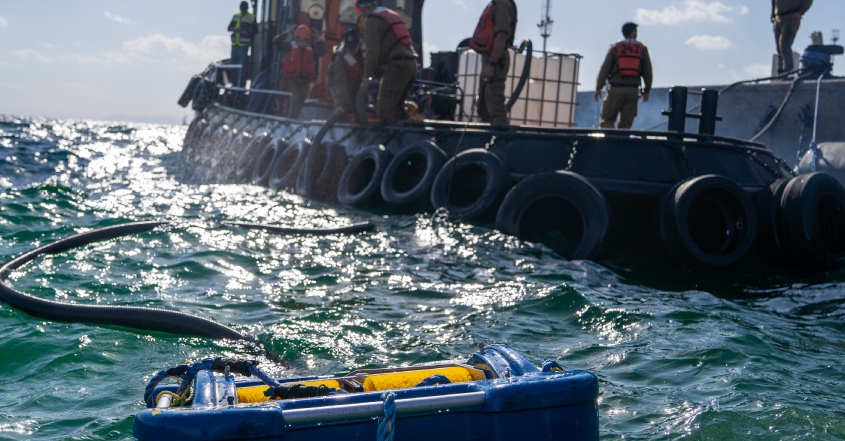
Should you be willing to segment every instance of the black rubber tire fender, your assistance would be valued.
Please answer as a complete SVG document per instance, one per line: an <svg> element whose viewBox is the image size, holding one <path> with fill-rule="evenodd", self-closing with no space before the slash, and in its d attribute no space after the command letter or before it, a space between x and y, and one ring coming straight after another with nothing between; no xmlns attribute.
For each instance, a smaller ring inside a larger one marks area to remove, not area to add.
<svg viewBox="0 0 845 441"><path fill-rule="evenodd" d="M735 182L720 175L703 175L686 180L664 196L660 201L658 226L662 242L671 257L690 267L726 267L736 264L746 256L756 240L758 225L756 208L753 201L746 191Z"/></svg>
<svg viewBox="0 0 845 441"><path fill-rule="evenodd" d="M507 173L501 160L493 153L484 149L471 149L460 153L445 163L436 176L431 189L431 201L435 209L444 208L448 210L450 219L481 219L493 215L506 191L510 188L510 177Z"/></svg>
<svg viewBox="0 0 845 441"><path fill-rule="evenodd" d="M233 142L239 134L239 130L232 128L230 128L218 136L217 140L207 159L207 163L210 168L216 171L220 172L220 167L225 159L231 154L231 149Z"/></svg>
<svg viewBox="0 0 845 441"><path fill-rule="evenodd" d="M347 205L370 206L379 204L383 202L380 190L381 179L388 164L392 158L392 154L379 145L366 148L353 157L345 168L339 180L337 188L337 199L340 204Z"/></svg>
<svg viewBox="0 0 845 441"><path fill-rule="evenodd" d="M304 167L297 180L297 186L296 193L302 196L326 202L335 202L337 195L337 187L340 177L350 161L344 147L332 142L325 142L318 145L311 145Z"/></svg>
<svg viewBox="0 0 845 441"><path fill-rule="evenodd" d="M785 247L788 257L794 266L804 268L819 270L832 270L840 268L845 264L845 190L837 179L825 172L813 172L793 179L787 184L780 202L784 231Z"/></svg>
<svg viewBox="0 0 845 441"><path fill-rule="evenodd" d="M387 166L381 184L381 195L388 204L400 205L408 203L420 197L430 197L430 189L437 175L447 160L447 154L432 141L420 141L408 145L397 153Z"/></svg>
<svg viewBox="0 0 845 441"><path fill-rule="evenodd" d="M264 151L267 146L273 139L271 135L266 132L262 132L252 138L250 142L239 156L235 167L234 178L235 182L249 182L258 159Z"/></svg>
<svg viewBox="0 0 845 441"><path fill-rule="evenodd" d="M283 138L275 138L268 143L256 161L253 169L251 182L257 185L264 186L268 186L274 163L276 158L288 145L288 141Z"/></svg>
<svg viewBox="0 0 845 441"><path fill-rule="evenodd" d="M601 192L581 175L567 171L557 171L536 174L520 182L509 191L499 208L496 223L497 229L526 241L544 243L563 257L574 260L594 259L604 250L610 219L610 210L607 200Z"/></svg>
<svg viewBox="0 0 845 441"><path fill-rule="evenodd" d="M277 190L287 190L291 191L295 190L296 182L297 178L304 167L311 143L310 139L302 139L291 144L277 155L272 166L272 170L269 182L270 187Z"/></svg>
<svg viewBox="0 0 845 441"><path fill-rule="evenodd" d="M788 267L788 261L784 247L784 235L780 203L783 193L791 178L781 178L774 181L760 191L755 202L758 218L757 250L761 261L768 265L779 267Z"/></svg>
<svg viewBox="0 0 845 441"><path fill-rule="evenodd" d="M177 102L183 108L187 106L193 98L195 90L200 83L202 77L199 75L194 75L189 81L189 83Z"/></svg>
<svg viewBox="0 0 845 441"><path fill-rule="evenodd" d="M219 145L224 141L231 129L229 125L224 123L218 126L208 138L208 143L206 144L206 148L198 151L197 156L197 162L206 166L210 166L212 157L215 157Z"/></svg>
<svg viewBox="0 0 845 441"><path fill-rule="evenodd" d="M241 154L245 149L252 142L253 138L252 132L242 131L237 134L231 142L219 167L220 174L224 181L234 181L238 165L241 158Z"/></svg>
<svg viewBox="0 0 845 441"><path fill-rule="evenodd" d="M188 159L198 163L202 153L202 152L209 148L209 144L214 133L217 127L216 124L210 123L205 126L205 128L196 139L196 142L194 146L189 152Z"/></svg>
<svg viewBox="0 0 845 441"><path fill-rule="evenodd" d="M182 153L186 158L191 156L192 152L191 152L195 147L197 140L209 123L203 118L194 118L189 126L182 144Z"/></svg>

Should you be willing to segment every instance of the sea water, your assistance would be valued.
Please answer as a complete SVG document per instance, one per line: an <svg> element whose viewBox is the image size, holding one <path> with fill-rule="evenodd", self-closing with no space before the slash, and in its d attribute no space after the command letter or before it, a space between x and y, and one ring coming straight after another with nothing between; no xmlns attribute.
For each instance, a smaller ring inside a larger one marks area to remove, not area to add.
<svg viewBox="0 0 845 441"><path fill-rule="evenodd" d="M487 226L452 223L433 213L412 215L328 205L252 185L219 185L205 169L185 161L180 151L186 127L158 125L0 116L0 257L4 260L41 244L90 229L132 221L169 220L172 226L128 237L105 241L40 259L12 273L13 288L42 298L71 303L145 306L193 313L255 335L290 362L283 366L262 365L277 375L329 374L351 370L467 358L480 342L509 344L537 364L554 358L567 368L592 370L600 378L600 426L603 439L845 439L845 273L798 277L774 273L690 278L686 274L632 271L612 262L566 261L544 246L520 242ZM154 372L202 357L243 355L236 345L215 340L37 319L0 302L0 439L131 439L133 415L143 408L143 387ZM306 227L327 227L367 221L377 224L377 232L351 236L303 237L219 227L220 219Z"/></svg>

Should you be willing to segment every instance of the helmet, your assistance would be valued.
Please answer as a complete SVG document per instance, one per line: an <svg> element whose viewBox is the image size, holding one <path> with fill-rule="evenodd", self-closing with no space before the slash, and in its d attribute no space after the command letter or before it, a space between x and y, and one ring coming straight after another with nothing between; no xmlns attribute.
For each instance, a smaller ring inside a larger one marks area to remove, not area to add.
<svg viewBox="0 0 845 441"><path fill-rule="evenodd" d="M303 25L299 25L296 29L294 36L297 37L307 39L311 38L311 31L308 27L308 26Z"/></svg>
<svg viewBox="0 0 845 441"><path fill-rule="evenodd" d="M375 6L379 4L377 0L355 0L356 6L355 10L359 13L361 12L360 8L363 7Z"/></svg>

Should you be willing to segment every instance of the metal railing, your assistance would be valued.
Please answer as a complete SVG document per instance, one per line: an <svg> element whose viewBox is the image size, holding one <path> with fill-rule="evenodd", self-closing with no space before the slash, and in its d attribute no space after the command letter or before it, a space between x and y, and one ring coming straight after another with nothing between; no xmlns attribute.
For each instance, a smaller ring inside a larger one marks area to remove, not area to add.
<svg viewBox="0 0 845 441"><path fill-rule="evenodd" d="M279 97L287 97L288 106L287 107L287 118L291 118L293 94L288 92L273 90L247 88L241 87L217 85L218 89L226 91L237 92L244 93L247 97L252 93L272 95ZM271 100L267 99L264 103L260 112L257 113L267 114L267 107ZM283 116L280 114L281 110L281 100L277 101L278 116Z"/></svg>

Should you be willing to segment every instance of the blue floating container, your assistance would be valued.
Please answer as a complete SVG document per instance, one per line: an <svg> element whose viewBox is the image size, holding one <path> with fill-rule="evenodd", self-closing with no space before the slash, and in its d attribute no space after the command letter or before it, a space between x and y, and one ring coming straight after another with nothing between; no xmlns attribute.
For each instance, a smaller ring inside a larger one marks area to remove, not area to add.
<svg viewBox="0 0 845 441"><path fill-rule="evenodd" d="M472 380L442 385L390 388L395 397L395 424L391 427L397 440L508 440L598 440L598 383L596 375L584 370L543 372L512 348L502 345L490 345L473 354L466 363L438 364L398 368L356 371L344 377L312 377L280 380L281 383L335 381L345 393L326 397L244 403L248 392L268 388L257 382L235 382L233 378L202 370L195 378L193 402L188 406L151 408L139 412L134 419L133 435L142 441L177 440L247 440L258 439L289 440L377 440L377 418L384 415L384 389L367 391L368 387L386 387L411 377L447 370L468 372ZM160 391L175 391L175 386L159 386L155 392L156 397Z"/></svg>

